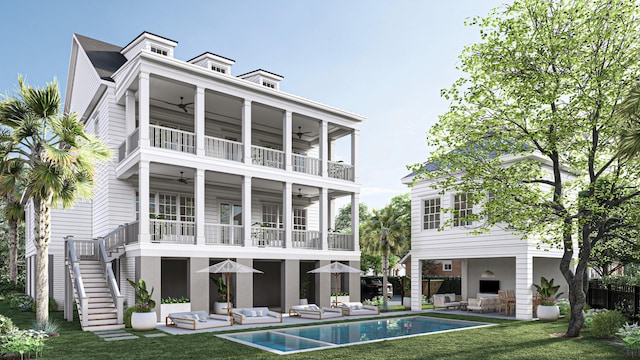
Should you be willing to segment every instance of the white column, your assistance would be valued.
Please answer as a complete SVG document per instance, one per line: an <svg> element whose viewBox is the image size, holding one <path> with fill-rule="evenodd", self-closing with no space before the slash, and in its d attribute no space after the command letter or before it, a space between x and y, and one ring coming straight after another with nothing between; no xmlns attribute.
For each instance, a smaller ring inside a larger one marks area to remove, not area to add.
<svg viewBox="0 0 640 360"><path fill-rule="evenodd" d="M195 119L195 126L196 148L196 155L201 156L205 156L205 92L203 87L197 87L194 101L195 109L194 113Z"/></svg>
<svg viewBox="0 0 640 360"><path fill-rule="evenodd" d="M251 122L251 107L252 101L245 99L242 108L242 139L244 150L243 162L247 164L251 163Z"/></svg>
<svg viewBox="0 0 640 360"><path fill-rule="evenodd" d="M419 258L412 257L410 260L410 266L411 288L411 311L422 311L422 283L421 266L421 262Z"/></svg>
<svg viewBox="0 0 640 360"><path fill-rule="evenodd" d="M285 156L285 171L292 171L293 156L292 147L292 138L293 134L292 125L292 115L291 111L285 111L283 121L283 140Z"/></svg>
<svg viewBox="0 0 640 360"><path fill-rule="evenodd" d="M150 121L149 116L149 73L145 73L141 72L139 75L139 87L138 91L139 113L139 134L140 138L139 143L140 148L146 147L150 147L149 127Z"/></svg>
<svg viewBox="0 0 640 360"><path fill-rule="evenodd" d="M135 130L135 105L136 101L135 96L135 92L129 89L125 92L125 139L128 140L128 136ZM127 155L132 150L128 141L126 143L126 147Z"/></svg>
<svg viewBox="0 0 640 360"><path fill-rule="evenodd" d="M328 149L328 128L327 121L322 120L320 124L320 134L319 138L320 146L321 171L321 176L326 178L327 174L327 168L328 155L329 154Z"/></svg>
<svg viewBox="0 0 640 360"><path fill-rule="evenodd" d="M196 222L196 245L205 245L205 221L206 223L205 214L205 169L196 169L196 174L194 184L194 191Z"/></svg>
<svg viewBox="0 0 640 360"><path fill-rule="evenodd" d="M254 246L252 241L251 234L251 208L252 198L251 190L252 178L249 176L244 176L242 183L242 219L244 231L244 238L245 246L250 247Z"/></svg>
<svg viewBox="0 0 640 360"><path fill-rule="evenodd" d="M328 190L325 186L320 189L319 216L319 221L322 249L323 250L328 250L328 231L329 227L328 216L328 204L329 206L328 197Z"/></svg>
<svg viewBox="0 0 640 360"><path fill-rule="evenodd" d="M359 193L353 193L351 196L351 220L352 218L351 227L352 225L351 232L353 237L354 245L354 251L360 251L359 242Z"/></svg>
<svg viewBox="0 0 640 360"><path fill-rule="evenodd" d="M285 235L285 248L292 248L292 237L293 221L292 216L293 212L292 199L292 183L286 181L283 185L283 216Z"/></svg>
<svg viewBox="0 0 640 360"><path fill-rule="evenodd" d="M468 298L468 260L466 259L462 259L461 262L461 296L463 300L467 300Z"/></svg>
<svg viewBox="0 0 640 360"><path fill-rule="evenodd" d="M531 320L533 313L532 305L533 289L533 257L528 254L516 256L516 269L515 273L516 279L516 309L515 314L517 320Z"/></svg>
<svg viewBox="0 0 640 360"><path fill-rule="evenodd" d="M355 183L359 183L359 165L358 161L359 157L358 158L359 142L359 134L360 130L356 130L354 129L351 134L351 164L353 167L353 180Z"/></svg>
<svg viewBox="0 0 640 360"><path fill-rule="evenodd" d="M147 161L140 161L138 165L139 167L138 187L139 201L139 232L140 230L139 239L139 243L148 243L151 239L150 234L149 207L150 185L150 163Z"/></svg>

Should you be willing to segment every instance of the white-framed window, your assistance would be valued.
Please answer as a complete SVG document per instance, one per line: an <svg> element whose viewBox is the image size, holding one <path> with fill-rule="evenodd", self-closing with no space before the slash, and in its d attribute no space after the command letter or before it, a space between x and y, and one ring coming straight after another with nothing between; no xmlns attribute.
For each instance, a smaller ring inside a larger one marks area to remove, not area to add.
<svg viewBox="0 0 640 360"><path fill-rule="evenodd" d="M226 69L217 65L211 65L211 70L224 74L226 73Z"/></svg>
<svg viewBox="0 0 640 360"><path fill-rule="evenodd" d="M466 217L473 214L472 205L468 200L468 197L466 193L462 193L460 194L455 194L453 199L454 211L453 226L455 227L472 225L472 221L464 219Z"/></svg>
<svg viewBox="0 0 640 360"><path fill-rule="evenodd" d="M434 198L428 199L423 200L423 230L436 229L440 227L441 209L441 200L438 196L438 198Z"/></svg>
<svg viewBox="0 0 640 360"><path fill-rule="evenodd" d="M262 83L263 86L270 88L275 89L275 87L276 87L274 83L266 81L263 80Z"/></svg>
<svg viewBox="0 0 640 360"><path fill-rule="evenodd" d="M303 208L298 208L294 207L293 212L293 230L306 230L307 228L307 210Z"/></svg>
<svg viewBox="0 0 640 360"><path fill-rule="evenodd" d="M187 196L180 196L180 217L181 221L186 222L195 222L195 202L193 197Z"/></svg>
<svg viewBox="0 0 640 360"><path fill-rule="evenodd" d="M442 271L452 271L452 261L442 261Z"/></svg>
<svg viewBox="0 0 640 360"><path fill-rule="evenodd" d="M174 221L179 220L183 222L195 222L195 200L192 196L175 194L171 194L155 192L150 192L149 201L149 214L151 219L170 220ZM136 220L139 220L140 208L140 202L139 193L136 191L135 198L135 212Z"/></svg>
<svg viewBox="0 0 640 360"><path fill-rule="evenodd" d="M152 52L160 55L167 56L168 56L168 52L167 49L162 48L154 45L151 45L150 50Z"/></svg>
<svg viewBox="0 0 640 360"><path fill-rule="evenodd" d="M220 223L227 225L242 225L242 206L229 203L220 203Z"/></svg>
<svg viewBox="0 0 640 360"><path fill-rule="evenodd" d="M283 224L282 211L280 205L274 204L262 204L262 226L266 227L277 228L283 228Z"/></svg>
<svg viewBox="0 0 640 360"><path fill-rule="evenodd" d="M177 196L173 195L166 194L160 193L158 196L158 210L157 214L159 219L168 220L177 220Z"/></svg>

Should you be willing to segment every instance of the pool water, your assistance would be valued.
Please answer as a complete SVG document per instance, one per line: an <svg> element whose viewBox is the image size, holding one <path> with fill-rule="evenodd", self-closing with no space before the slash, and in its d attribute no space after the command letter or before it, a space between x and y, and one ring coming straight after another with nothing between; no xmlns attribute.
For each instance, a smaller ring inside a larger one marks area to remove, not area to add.
<svg viewBox="0 0 640 360"><path fill-rule="evenodd" d="M323 349L340 346L421 335L486 326L490 326L490 324L476 322L433 318L418 316L413 317L393 318L316 326L261 331L223 335L218 336L247 345L280 354Z"/></svg>

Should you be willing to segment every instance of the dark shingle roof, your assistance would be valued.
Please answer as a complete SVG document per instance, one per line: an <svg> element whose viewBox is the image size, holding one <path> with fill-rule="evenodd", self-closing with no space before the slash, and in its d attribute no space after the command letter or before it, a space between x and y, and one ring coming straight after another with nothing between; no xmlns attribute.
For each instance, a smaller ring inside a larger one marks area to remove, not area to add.
<svg viewBox="0 0 640 360"><path fill-rule="evenodd" d="M84 50L101 79L110 81L114 81L111 77L127 60L120 52L122 48L118 46L84 36L79 34L75 34L81 46Z"/></svg>

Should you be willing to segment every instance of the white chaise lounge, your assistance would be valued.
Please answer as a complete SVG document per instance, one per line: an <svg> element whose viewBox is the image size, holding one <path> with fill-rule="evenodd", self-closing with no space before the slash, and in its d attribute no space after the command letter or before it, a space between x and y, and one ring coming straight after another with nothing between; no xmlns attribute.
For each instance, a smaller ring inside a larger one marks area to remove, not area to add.
<svg viewBox="0 0 640 360"><path fill-rule="evenodd" d="M437 294L433 295L433 302L434 308L443 308L447 309L452 308L460 308L461 302L460 304L461 298L457 296L453 293L446 294Z"/></svg>
<svg viewBox="0 0 640 360"><path fill-rule="evenodd" d="M235 323L240 324L258 324L265 323L282 322L282 314L272 311L271 311L266 307L256 307L252 308L239 308L231 310L231 314L233 318Z"/></svg>
<svg viewBox="0 0 640 360"><path fill-rule="evenodd" d="M186 329L194 330L198 330L232 325L231 317L224 315L208 314L204 311L191 311L193 312L170 313L166 318L164 323L168 326L173 326Z"/></svg>
<svg viewBox="0 0 640 360"><path fill-rule="evenodd" d="M321 308L314 304L309 304L307 305L297 305L293 306L289 311L289 316L291 317L296 316L304 318L315 319L319 320L331 318L341 317L343 316L343 312L341 308L333 308L323 307Z"/></svg>
<svg viewBox="0 0 640 360"><path fill-rule="evenodd" d="M364 305L360 302L346 302L338 304L338 308L342 309L344 315L348 316L361 315L377 315L381 312L378 306L368 305Z"/></svg>

